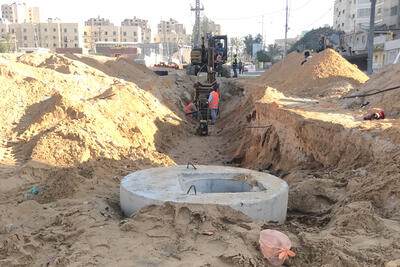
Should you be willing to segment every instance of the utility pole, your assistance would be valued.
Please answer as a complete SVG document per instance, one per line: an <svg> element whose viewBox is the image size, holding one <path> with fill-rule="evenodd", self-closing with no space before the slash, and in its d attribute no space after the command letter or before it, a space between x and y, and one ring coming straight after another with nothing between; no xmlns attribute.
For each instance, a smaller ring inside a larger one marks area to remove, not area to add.
<svg viewBox="0 0 400 267"><path fill-rule="evenodd" d="M371 0L371 6L370 23L370 27L368 37L368 64L367 73L369 76L372 75L373 71L373 61L374 41L375 21L375 14L376 4L376 0Z"/></svg>
<svg viewBox="0 0 400 267"><path fill-rule="evenodd" d="M284 50L284 57L288 56L287 55L287 41L288 25L288 0L286 0L286 18L285 31L285 35Z"/></svg>
<svg viewBox="0 0 400 267"><path fill-rule="evenodd" d="M200 47L200 12L203 11L204 11L204 7L200 7L200 0L194 0L196 1L195 6L195 8L191 8L191 11L195 11L195 18L194 37L194 47L196 48Z"/></svg>
<svg viewBox="0 0 400 267"><path fill-rule="evenodd" d="M264 14L262 17L262 45L263 43L262 47L264 51L265 49L265 41L264 37L265 39L264 34Z"/></svg>

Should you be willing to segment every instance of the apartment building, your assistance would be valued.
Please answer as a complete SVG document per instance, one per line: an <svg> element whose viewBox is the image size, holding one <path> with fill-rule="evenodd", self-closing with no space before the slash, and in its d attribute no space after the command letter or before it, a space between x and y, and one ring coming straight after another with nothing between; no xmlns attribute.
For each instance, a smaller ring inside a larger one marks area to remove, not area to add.
<svg viewBox="0 0 400 267"><path fill-rule="evenodd" d="M369 25L371 4L370 0L335 0L334 13L334 20L333 25L336 30L340 30L346 32L346 33L359 31L368 29ZM396 29L400 28L400 18L399 14L400 2L399 0L377 0L376 7L375 22L376 28L391 29Z"/></svg>
<svg viewBox="0 0 400 267"><path fill-rule="evenodd" d="M186 34L186 30L183 24L177 23L179 22L171 18L167 21L160 21L160 23L158 25L158 35L162 36L160 35L171 33L182 34Z"/></svg>
<svg viewBox="0 0 400 267"><path fill-rule="evenodd" d="M4 35L8 33L8 21L4 20L5 19L0 19L0 36Z"/></svg>
<svg viewBox="0 0 400 267"><path fill-rule="evenodd" d="M40 15L39 8L37 7L29 7L24 3L13 3L11 4L5 4L1 5L2 18L5 19L11 23L39 23L40 21Z"/></svg>
<svg viewBox="0 0 400 267"><path fill-rule="evenodd" d="M120 27L116 26L108 20L103 18L97 17L99 18L92 18L86 21L83 30L83 40L84 48L91 52L95 52L95 42L120 42Z"/></svg>
<svg viewBox="0 0 400 267"><path fill-rule="evenodd" d="M136 17L132 18L134 19L126 19L121 23L121 27L128 26L139 26L141 29L141 39L143 43L150 43L151 41L151 28L148 22L148 20L140 19Z"/></svg>
<svg viewBox="0 0 400 267"><path fill-rule="evenodd" d="M120 27L121 33L121 41L124 42L129 42L142 43L143 41L142 28L139 26L138 26L125 25Z"/></svg>
<svg viewBox="0 0 400 267"><path fill-rule="evenodd" d="M49 19L47 22L41 23L13 23L8 26L8 30L13 36L14 34L17 44L17 48L26 48L39 47L48 48L53 51L57 48L79 48L79 34L78 23L63 23L58 20Z"/></svg>

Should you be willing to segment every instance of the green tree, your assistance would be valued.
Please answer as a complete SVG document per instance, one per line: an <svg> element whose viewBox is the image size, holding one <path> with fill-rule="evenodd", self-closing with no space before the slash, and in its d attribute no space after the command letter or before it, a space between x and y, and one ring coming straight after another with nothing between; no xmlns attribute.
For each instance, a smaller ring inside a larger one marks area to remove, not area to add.
<svg viewBox="0 0 400 267"><path fill-rule="evenodd" d="M257 60L260 62L271 62L271 58L267 51L263 50L257 52Z"/></svg>
<svg viewBox="0 0 400 267"><path fill-rule="evenodd" d="M253 54L253 44L258 43L256 44L261 44L263 40L262 36L263 35L259 34L254 38L253 37L250 33L249 35L245 36L243 41L245 46L245 51L247 55L251 57Z"/></svg>
<svg viewBox="0 0 400 267"><path fill-rule="evenodd" d="M240 55L242 53L244 46L243 42L238 38L236 37L232 37L230 40L230 42L233 55L234 54Z"/></svg>
<svg viewBox="0 0 400 267"><path fill-rule="evenodd" d="M6 42L1 42L0 45L0 53L7 53L8 51L8 46Z"/></svg>
<svg viewBox="0 0 400 267"><path fill-rule="evenodd" d="M263 38L261 34L257 34L257 35L254 40L254 43L261 44L263 40Z"/></svg>
<svg viewBox="0 0 400 267"><path fill-rule="evenodd" d="M278 56L282 55L282 49L276 44L271 44L269 45L268 46L268 52L267 52L269 56L273 62L277 59Z"/></svg>
<svg viewBox="0 0 400 267"><path fill-rule="evenodd" d="M250 33L249 35L245 36L243 41L245 46L245 51L247 55L252 56L252 48L254 41L253 37Z"/></svg>

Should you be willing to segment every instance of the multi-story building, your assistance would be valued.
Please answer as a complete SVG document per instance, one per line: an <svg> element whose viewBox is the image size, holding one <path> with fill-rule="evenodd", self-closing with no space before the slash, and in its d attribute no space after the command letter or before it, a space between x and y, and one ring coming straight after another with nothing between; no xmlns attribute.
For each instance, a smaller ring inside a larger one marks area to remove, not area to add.
<svg viewBox="0 0 400 267"><path fill-rule="evenodd" d="M24 3L13 3L11 4L4 4L1 6L2 18L7 20L11 23L39 23L40 21L40 17L39 8L37 7L29 7Z"/></svg>
<svg viewBox="0 0 400 267"><path fill-rule="evenodd" d="M384 10L384 21L386 26L390 29L400 29L400 1L398 0L387 0L385 1Z"/></svg>
<svg viewBox="0 0 400 267"><path fill-rule="evenodd" d="M371 1L369 0L335 0L334 15L334 20L333 25L335 29L343 31L347 33L356 32L360 30L367 30L369 26ZM375 25L377 28L390 29L398 29L400 26L400 18L399 14L400 2L399 0L377 0L376 6Z"/></svg>
<svg viewBox="0 0 400 267"><path fill-rule="evenodd" d="M17 48L28 47L40 47L39 32L39 24L27 23L14 23L9 25L9 30L12 35L14 35L17 43Z"/></svg>
<svg viewBox="0 0 400 267"><path fill-rule="evenodd" d="M120 42L121 37L120 36L120 27L115 25L108 20L99 17L97 18L92 18L85 22L83 30L83 38L84 48L91 52L95 52L95 42Z"/></svg>
<svg viewBox="0 0 400 267"><path fill-rule="evenodd" d="M139 26L134 26L126 25L122 26L121 25L120 31L121 29L121 38L122 42L129 42L142 43L143 41L142 36L143 38L142 32L142 28Z"/></svg>
<svg viewBox="0 0 400 267"><path fill-rule="evenodd" d="M160 21L160 23L158 25L158 35L162 36L160 35L171 33L182 34L186 34L186 30L183 24L177 23L179 22L173 19L171 17L169 21Z"/></svg>
<svg viewBox="0 0 400 267"><path fill-rule="evenodd" d="M54 52L57 48L79 48L79 36L78 23L63 23L58 20L49 19L46 23L14 23L9 25L9 32L14 35L17 43L17 48L28 48L39 47L48 48Z"/></svg>
<svg viewBox="0 0 400 267"><path fill-rule="evenodd" d="M151 41L151 29L149 23L148 25L148 20L145 20L134 17L133 19L125 19L121 24L122 27L127 26L139 26L141 29L141 38L143 43L150 43Z"/></svg>
<svg viewBox="0 0 400 267"><path fill-rule="evenodd" d="M0 36L2 36L8 33L8 21L4 20L5 19L0 19Z"/></svg>

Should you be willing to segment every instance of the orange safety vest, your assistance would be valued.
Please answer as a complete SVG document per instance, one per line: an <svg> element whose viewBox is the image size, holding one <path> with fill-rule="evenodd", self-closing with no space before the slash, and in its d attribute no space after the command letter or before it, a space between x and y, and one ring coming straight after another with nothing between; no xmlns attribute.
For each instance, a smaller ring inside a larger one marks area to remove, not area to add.
<svg viewBox="0 0 400 267"><path fill-rule="evenodd" d="M190 107L195 104L191 102L191 104L190 102L186 108L186 114L191 113ZM192 114L187 116L189 116L189 117L193 118Z"/></svg>
<svg viewBox="0 0 400 267"><path fill-rule="evenodd" d="M212 98L211 102L209 104L209 108L213 108L217 109L218 108L219 100L219 96L218 92L213 91L212 93L211 91Z"/></svg>

